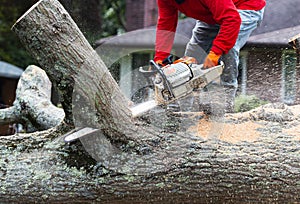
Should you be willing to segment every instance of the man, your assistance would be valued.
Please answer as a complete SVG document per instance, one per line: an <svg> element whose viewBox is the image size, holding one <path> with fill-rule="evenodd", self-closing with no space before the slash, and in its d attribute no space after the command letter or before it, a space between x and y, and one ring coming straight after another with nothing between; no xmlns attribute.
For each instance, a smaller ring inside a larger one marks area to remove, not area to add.
<svg viewBox="0 0 300 204"><path fill-rule="evenodd" d="M159 11L159 15L157 24L156 43L156 51L154 61L161 64L165 58L169 55L172 47L178 19L178 10L187 16L196 19L197 22L193 30L193 34L186 48L185 56L194 57L199 63L203 63L205 68L209 68L217 65L220 59L224 62L225 67L221 77L221 84L224 86L226 95L226 112L232 112L234 107L234 100L238 84L237 79L238 75L239 53L240 49L244 46L252 31L259 25L262 20L264 8L266 4L265 0L157 0Z"/></svg>

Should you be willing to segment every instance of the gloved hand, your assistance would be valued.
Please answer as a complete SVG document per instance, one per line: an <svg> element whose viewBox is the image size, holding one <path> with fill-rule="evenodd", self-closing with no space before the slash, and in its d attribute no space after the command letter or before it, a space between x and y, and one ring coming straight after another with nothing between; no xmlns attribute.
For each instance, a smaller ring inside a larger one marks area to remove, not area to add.
<svg viewBox="0 0 300 204"><path fill-rule="evenodd" d="M162 67L163 65L164 67L163 60L156 60L155 63L160 66Z"/></svg>
<svg viewBox="0 0 300 204"><path fill-rule="evenodd" d="M169 55L168 57L162 60L156 60L155 63L162 67L167 65L168 64L172 64L173 62L173 55Z"/></svg>
<svg viewBox="0 0 300 204"><path fill-rule="evenodd" d="M196 59L192 57L185 56L183 57L178 59L173 62L173 64L175 64L181 62L188 64L197 64L197 60Z"/></svg>
<svg viewBox="0 0 300 204"><path fill-rule="evenodd" d="M218 55L216 54L212 51L211 50L204 61L203 68L210 68L218 65L219 60L221 56L222 55Z"/></svg>
<svg viewBox="0 0 300 204"><path fill-rule="evenodd" d="M161 60L156 60L154 61L159 67L163 67L164 65L163 66L163 61ZM152 69L152 65L149 65L148 70L149 71L153 70Z"/></svg>

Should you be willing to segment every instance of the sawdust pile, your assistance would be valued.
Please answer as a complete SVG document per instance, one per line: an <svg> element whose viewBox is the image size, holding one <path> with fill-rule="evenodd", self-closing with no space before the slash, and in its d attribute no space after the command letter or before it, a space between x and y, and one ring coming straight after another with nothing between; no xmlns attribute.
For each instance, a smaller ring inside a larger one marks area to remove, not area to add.
<svg viewBox="0 0 300 204"><path fill-rule="evenodd" d="M191 127L190 131L194 134L205 139L209 139L210 137L214 137L215 134L217 138L218 139L232 143L237 143L243 141L252 142L258 139L260 135L260 133L257 129L262 127L261 125L252 121L248 121L241 123L235 124L237 123L233 123L213 122L206 118L204 118L199 121L198 125Z"/></svg>
<svg viewBox="0 0 300 204"><path fill-rule="evenodd" d="M258 140L262 133L260 129L264 128L263 122L271 122L275 124L290 124L283 128L282 133L292 136L296 139L300 140L300 105L290 106L280 103L274 104L268 104L244 113L238 113L225 115L225 122L214 122L206 117L202 118L197 124L189 129L191 133L204 139L209 139L210 137L214 137L221 140L232 143L237 143L243 141L252 142Z"/></svg>

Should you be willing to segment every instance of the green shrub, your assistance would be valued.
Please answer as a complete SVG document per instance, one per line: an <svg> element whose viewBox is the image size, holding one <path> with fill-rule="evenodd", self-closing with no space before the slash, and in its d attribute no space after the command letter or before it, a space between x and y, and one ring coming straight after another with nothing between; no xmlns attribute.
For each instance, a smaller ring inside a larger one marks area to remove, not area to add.
<svg viewBox="0 0 300 204"><path fill-rule="evenodd" d="M253 95L239 95L235 100L235 112L245 112L258 107L260 106L268 103L268 101L265 101L258 98L257 96Z"/></svg>

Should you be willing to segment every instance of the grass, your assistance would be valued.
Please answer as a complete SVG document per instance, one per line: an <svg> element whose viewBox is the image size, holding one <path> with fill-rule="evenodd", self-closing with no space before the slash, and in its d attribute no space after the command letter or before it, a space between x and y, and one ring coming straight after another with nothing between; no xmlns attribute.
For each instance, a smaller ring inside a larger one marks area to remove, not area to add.
<svg viewBox="0 0 300 204"><path fill-rule="evenodd" d="M266 104L270 102L266 101L265 101L258 98L257 96L253 95L240 95L236 97L235 102L235 112L245 112Z"/></svg>

